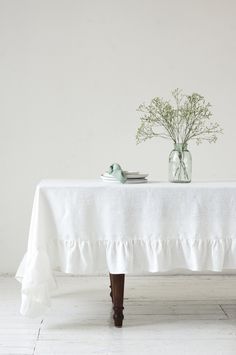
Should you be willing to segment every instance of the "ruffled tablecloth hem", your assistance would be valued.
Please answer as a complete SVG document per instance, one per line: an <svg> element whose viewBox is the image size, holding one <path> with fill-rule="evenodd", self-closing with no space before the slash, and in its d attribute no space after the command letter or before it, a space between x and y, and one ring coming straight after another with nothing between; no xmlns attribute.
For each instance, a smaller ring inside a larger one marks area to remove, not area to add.
<svg viewBox="0 0 236 355"><path fill-rule="evenodd" d="M183 239L154 240L104 241L95 241L95 242L68 240L55 240L49 245L47 249L28 250L23 259L16 273L16 279L22 283L22 300L21 313L24 315L36 316L42 314L50 305L50 297L52 290L56 288L56 282L53 274L53 270L59 270L67 273L76 274L121 273L127 274L149 272L164 272L178 270L203 271L211 271L220 272L226 269L236 269L236 239L229 238L215 239Z"/></svg>

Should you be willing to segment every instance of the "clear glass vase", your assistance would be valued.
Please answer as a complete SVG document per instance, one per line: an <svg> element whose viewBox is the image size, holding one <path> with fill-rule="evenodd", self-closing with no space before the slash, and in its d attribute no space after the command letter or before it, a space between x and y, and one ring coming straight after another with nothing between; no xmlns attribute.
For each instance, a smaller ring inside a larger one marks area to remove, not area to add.
<svg viewBox="0 0 236 355"><path fill-rule="evenodd" d="M187 183L191 181L192 169L192 159L191 154L188 150L187 148L187 144L177 143L174 145L174 149L171 152L169 156L169 181L171 182L182 183Z"/></svg>

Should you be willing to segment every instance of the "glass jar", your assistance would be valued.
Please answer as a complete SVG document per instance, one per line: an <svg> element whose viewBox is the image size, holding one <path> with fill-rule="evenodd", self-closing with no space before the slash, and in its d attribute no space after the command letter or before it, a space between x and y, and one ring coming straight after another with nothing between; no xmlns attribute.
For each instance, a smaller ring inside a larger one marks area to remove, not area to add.
<svg viewBox="0 0 236 355"><path fill-rule="evenodd" d="M171 152L169 156L169 181L171 182L184 183L189 182L191 181L192 169L192 159L191 154L188 150L187 148L187 144L177 143L175 143L174 148Z"/></svg>

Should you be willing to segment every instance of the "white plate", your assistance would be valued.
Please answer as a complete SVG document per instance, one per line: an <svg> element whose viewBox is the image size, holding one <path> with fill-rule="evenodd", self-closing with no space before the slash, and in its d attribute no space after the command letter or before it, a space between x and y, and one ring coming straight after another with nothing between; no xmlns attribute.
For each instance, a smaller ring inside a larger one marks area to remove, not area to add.
<svg viewBox="0 0 236 355"><path fill-rule="evenodd" d="M126 180L125 184L135 184L146 183L149 181L146 179L129 179L127 180Z"/></svg>
<svg viewBox="0 0 236 355"><path fill-rule="evenodd" d="M133 179L138 179L145 178L149 175L148 174L140 173L137 174L133 173L127 173L127 177L128 179L132 178Z"/></svg>
<svg viewBox="0 0 236 355"><path fill-rule="evenodd" d="M127 172L126 174L128 179L142 179L147 177L148 175L149 174L139 173L131 172ZM112 175L108 173L105 173L101 175L103 178L111 179L113 179L116 178Z"/></svg>
<svg viewBox="0 0 236 355"><path fill-rule="evenodd" d="M121 182L117 180L109 180L101 179L104 181L102 182L110 183L114 184L112 183L117 184L121 184Z"/></svg>
<svg viewBox="0 0 236 355"><path fill-rule="evenodd" d="M141 183L145 183L149 180L143 178L141 179L133 178L135 179L127 179L125 183L126 184L132 184ZM121 183L120 181L115 178L109 178L105 177L102 175L101 174L101 178L104 182L113 183Z"/></svg>

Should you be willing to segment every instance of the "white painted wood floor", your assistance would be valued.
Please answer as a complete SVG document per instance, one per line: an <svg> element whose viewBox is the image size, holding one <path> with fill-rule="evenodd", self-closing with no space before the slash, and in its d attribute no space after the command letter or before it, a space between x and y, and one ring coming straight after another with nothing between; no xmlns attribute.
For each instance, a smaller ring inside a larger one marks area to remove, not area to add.
<svg viewBox="0 0 236 355"><path fill-rule="evenodd" d="M52 308L47 314L38 319L26 319L19 315L20 297L20 284L11 277L0 277L0 354L49 355L71 354L136 355L151 354L166 355L236 355L236 276L222 276L162 276L126 277L125 298L125 316L123 328L114 328L111 316L111 303L109 295L109 284L108 277L78 277L62 276L58 277L59 289L52 299Z"/></svg>

